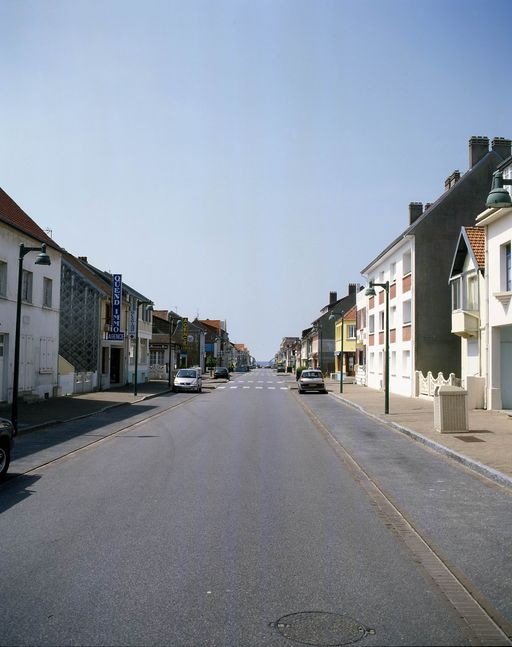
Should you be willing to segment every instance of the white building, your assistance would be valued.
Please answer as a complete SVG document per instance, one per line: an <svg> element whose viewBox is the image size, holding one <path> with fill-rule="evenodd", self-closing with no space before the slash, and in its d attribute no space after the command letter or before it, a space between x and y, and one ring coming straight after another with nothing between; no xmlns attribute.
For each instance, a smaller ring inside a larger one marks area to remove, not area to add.
<svg viewBox="0 0 512 647"><path fill-rule="evenodd" d="M468 403L470 409L485 407L486 359L483 350L486 346L487 316L485 307L486 297L485 272L485 232L483 228L475 227L462 227L455 252L450 277L452 300L452 333L460 337L461 343L461 361L460 374L462 386L468 391Z"/></svg>
<svg viewBox="0 0 512 647"><path fill-rule="evenodd" d="M389 281L389 329L390 351L390 392L408 396L412 396L414 392L414 355L412 347L412 338L414 287L412 268L414 264L414 247L415 237L406 235L400 239L382 256L363 271L369 282L384 284ZM366 357L366 376L367 384L370 388L379 389L384 388L385 358L385 303L386 299L385 288L375 286L376 296L367 298L366 309L367 334ZM359 308L363 309L365 305L360 303ZM360 329L360 335L365 334Z"/></svg>
<svg viewBox="0 0 512 647"><path fill-rule="evenodd" d="M487 209L477 217L476 225L485 229L486 235L486 245L485 262L486 274L485 281L487 297L481 304L485 326L485 336L488 341L481 349L487 378L486 391L486 409L512 409L512 274L511 255L512 233L512 207L497 209ZM508 158L499 169L503 172L503 178L512 181L512 158Z"/></svg>
<svg viewBox="0 0 512 647"><path fill-rule="evenodd" d="M58 360L61 254L59 246L0 188L0 401L12 401L14 370L16 315L18 288L20 246L41 248L42 243L46 244L46 251L51 261L51 265L35 265L39 251L32 251L23 256L20 334L20 353L18 391L19 397L52 397L56 392L58 385Z"/></svg>

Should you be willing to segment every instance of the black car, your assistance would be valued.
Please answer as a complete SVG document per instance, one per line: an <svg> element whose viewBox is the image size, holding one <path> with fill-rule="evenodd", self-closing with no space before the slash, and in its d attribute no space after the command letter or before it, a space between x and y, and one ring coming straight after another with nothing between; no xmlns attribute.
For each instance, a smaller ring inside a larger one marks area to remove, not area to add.
<svg viewBox="0 0 512 647"><path fill-rule="evenodd" d="M223 378L229 380L230 378L228 369L225 367L216 367L214 371L214 376L213 374L214 379L221 378Z"/></svg>
<svg viewBox="0 0 512 647"><path fill-rule="evenodd" d="M0 417L0 479L4 477L7 472L9 466L12 446L14 441L15 432L14 427L10 421Z"/></svg>

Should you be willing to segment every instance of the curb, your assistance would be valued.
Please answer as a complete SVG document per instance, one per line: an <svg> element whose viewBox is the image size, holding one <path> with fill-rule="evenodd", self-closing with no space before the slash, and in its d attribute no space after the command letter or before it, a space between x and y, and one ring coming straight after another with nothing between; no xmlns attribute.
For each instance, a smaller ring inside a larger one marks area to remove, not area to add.
<svg viewBox="0 0 512 647"><path fill-rule="evenodd" d="M447 457L461 464L482 476L487 478L502 486L512 490L512 478L490 467L442 445L398 423L387 420L376 414L369 412L361 406L349 400L338 394L330 392L328 393L345 404L358 410L365 415L386 425L391 428L400 432L414 440Z"/></svg>

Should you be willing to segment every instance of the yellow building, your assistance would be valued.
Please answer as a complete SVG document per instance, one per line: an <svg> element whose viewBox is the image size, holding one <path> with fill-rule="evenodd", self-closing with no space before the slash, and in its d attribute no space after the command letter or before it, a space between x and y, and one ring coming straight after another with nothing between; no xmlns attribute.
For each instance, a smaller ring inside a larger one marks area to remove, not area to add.
<svg viewBox="0 0 512 647"><path fill-rule="evenodd" d="M348 377L353 378L355 374L356 336L356 307L355 305L343 316L336 320L335 327L335 369L339 379L340 368L341 364L341 356L343 356L343 371L345 379Z"/></svg>

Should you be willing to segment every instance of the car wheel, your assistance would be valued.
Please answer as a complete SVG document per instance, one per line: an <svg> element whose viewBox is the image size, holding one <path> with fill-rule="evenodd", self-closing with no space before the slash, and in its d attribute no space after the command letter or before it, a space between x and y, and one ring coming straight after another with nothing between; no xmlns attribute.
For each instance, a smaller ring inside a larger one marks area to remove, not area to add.
<svg viewBox="0 0 512 647"><path fill-rule="evenodd" d="M10 447L1 445L0 448L0 479L4 477L7 472L10 462Z"/></svg>
<svg viewBox="0 0 512 647"><path fill-rule="evenodd" d="M303 394L304 392L300 387L298 390L299 394Z"/></svg>

